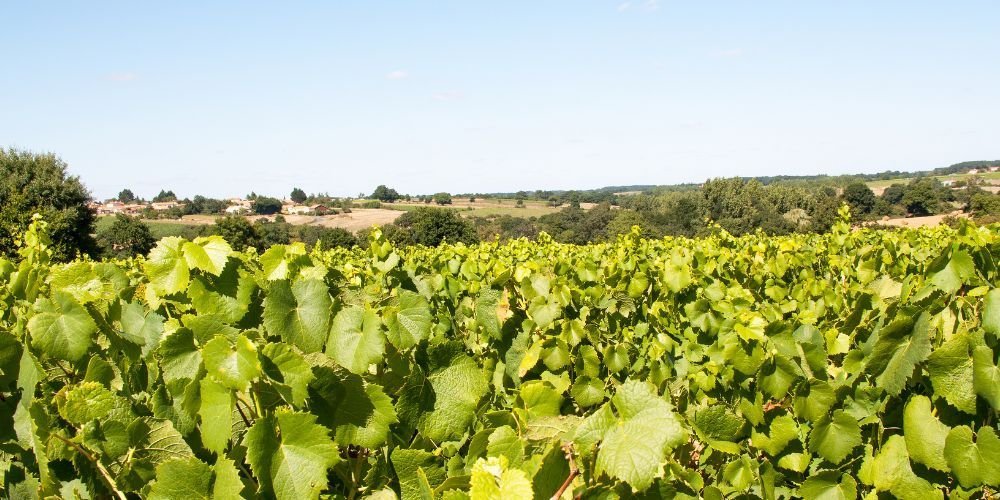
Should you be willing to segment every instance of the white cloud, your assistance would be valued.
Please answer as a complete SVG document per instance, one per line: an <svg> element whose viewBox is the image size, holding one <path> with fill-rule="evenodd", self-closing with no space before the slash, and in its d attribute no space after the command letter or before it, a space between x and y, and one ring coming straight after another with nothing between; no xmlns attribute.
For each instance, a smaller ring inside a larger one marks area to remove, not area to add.
<svg viewBox="0 0 1000 500"><path fill-rule="evenodd" d="M659 9L659 0L648 0L644 3L643 8L649 11L655 11Z"/></svg>
<svg viewBox="0 0 1000 500"><path fill-rule="evenodd" d="M390 80L400 80L408 78L409 74L406 70L395 70L386 74L386 78Z"/></svg>
<svg viewBox="0 0 1000 500"><path fill-rule="evenodd" d="M138 75L132 72L121 72L117 73L112 73L106 76L106 79L111 81L122 82L133 81L138 79Z"/></svg>
<svg viewBox="0 0 1000 500"><path fill-rule="evenodd" d="M725 57L727 58L744 56L745 50L741 48L735 48L733 49L729 49L715 52L714 55L717 57Z"/></svg>
<svg viewBox="0 0 1000 500"><path fill-rule="evenodd" d="M618 12L623 12L627 10L631 7L631 3L630 1L626 1L622 3L617 7Z"/></svg>
<svg viewBox="0 0 1000 500"><path fill-rule="evenodd" d="M453 101L462 99L465 95L459 91L447 91L437 93L432 96L433 99L439 101Z"/></svg>

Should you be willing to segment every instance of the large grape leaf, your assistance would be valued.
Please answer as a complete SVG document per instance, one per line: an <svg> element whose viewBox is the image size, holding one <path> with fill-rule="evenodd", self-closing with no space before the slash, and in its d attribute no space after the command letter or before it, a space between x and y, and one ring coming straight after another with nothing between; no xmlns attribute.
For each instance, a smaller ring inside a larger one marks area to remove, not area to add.
<svg viewBox="0 0 1000 500"><path fill-rule="evenodd" d="M974 388L977 394L982 397L991 405L994 410L1000 411L1000 371L993 361L994 355L993 350L986 346L978 346L973 351L973 380Z"/></svg>
<svg viewBox="0 0 1000 500"><path fill-rule="evenodd" d="M387 338L398 350L403 350L413 346L430 334L432 322L432 317L430 307L426 299L417 293L406 290L401 290L393 306L387 308L384 313L388 329Z"/></svg>
<svg viewBox="0 0 1000 500"><path fill-rule="evenodd" d="M815 423L809 437L809 450L818 454L831 463L838 464L844 460L851 451L862 443L860 426L855 419L843 410L837 410L830 416L824 417Z"/></svg>
<svg viewBox="0 0 1000 500"><path fill-rule="evenodd" d="M308 413L286 411L258 419L246 434L247 461L259 482L261 491L273 495L279 500L315 499L327 485L327 470L339 460L338 449L330 437L328 429L316 423L316 416Z"/></svg>
<svg viewBox="0 0 1000 500"><path fill-rule="evenodd" d="M472 424L479 402L486 393L489 387L487 378L476 362L463 351L461 344L450 342L429 347L427 353L426 376L418 371L412 374L397 400L397 411L401 419L417 427L421 434L429 439L440 442L461 437Z"/></svg>
<svg viewBox="0 0 1000 500"><path fill-rule="evenodd" d="M903 436L893 435L888 438L871 464L871 476L877 490L891 493L900 499L943 499L942 493L925 479L918 476L912 471Z"/></svg>
<svg viewBox="0 0 1000 500"><path fill-rule="evenodd" d="M200 381L200 398L199 415L201 422L200 426L202 441L206 449L215 452L221 456L228 445L232 432L232 415L234 407L234 398L232 390L217 381L211 376L207 376Z"/></svg>
<svg viewBox="0 0 1000 500"><path fill-rule="evenodd" d="M326 285L322 281L313 279L301 279L290 285L288 281L282 280L272 283L264 302L263 323L269 334L278 336L285 342L297 347L306 353L318 352L322 350L328 334L332 302Z"/></svg>
<svg viewBox="0 0 1000 500"><path fill-rule="evenodd" d="M360 374L366 372L371 364L380 361L385 350L385 337L382 331L382 325L381 321L374 311L360 306L348 306L337 313L332 323L325 352L339 364L353 373Z"/></svg>
<svg viewBox="0 0 1000 500"><path fill-rule="evenodd" d="M636 490L646 490L662 469L668 451L684 442L689 435L667 401L657 395L655 387L648 383L630 380L620 386L611 402L617 412L617 422L604 432L599 445L595 470L597 474L605 473L627 483Z"/></svg>
<svg viewBox="0 0 1000 500"><path fill-rule="evenodd" d="M386 442L390 426L398 422L397 416L391 400L378 385L364 383L361 377L331 366L319 366L314 369L315 378L309 386L309 392L312 409L319 417L319 422L334 431L335 439L341 445L351 444L369 448L377 448Z"/></svg>
<svg viewBox="0 0 1000 500"><path fill-rule="evenodd" d="M213 376L225 387L239 391L245 391L251 382L261 374L261 366L256 347L246 336L239 334L234 343L222 335L218 335L206 343L202 348L203 361L207 372Z"/></svg>
<svg viewBox="0 0 1000 500"><path fill-rule="evenodd" d="M213 235L206 237L197 237L193 241L184 243L183 253L189 269L199 269L216 276L220 275L225 267L229 256L233 251L230 245L220 236Z"/></svg>
<svg viewBox="0 0 1000 500"><path fill-rule="evenodd" d="M970 342L967 334L959 334L944 343L932 352L928 359L927 368L935 393L963 412L971 414L976 414L976 393L974 387L974 377L973 360L970 354Z"/></svg>
<svg viewBox="0 0 1000 500"><path fill-rule="evenodd" d="M187 288L190 277L189 266L183 254L183 245L187 242L183 239L178 237L167 237L160 240L150 253L145 263L145 268L149 281L150 286L160 295L168 295L181 292Z"/></svg>
<svg viewBox="0 0 1000 500"><path fill-rule="evenodd" d="M487 459L479 459L472 468L470 494L471 500L519 500L533 498L532 483L524 472L515 468L510 468L505 457L491 457Z"/></svg>
<svg viewBox="0 0 1000 500"><path fill-rule="evenodd" d="M264 374L274 382L275 389L290 403L296 406L302 406L308 396L307 389L314 377L312 369L299 352L289 345L282 343L268 343L261 349L262 359L262 369Z"/></svg>
<svg viewBox="0 0 1000 500"><path fill-rule="evenodd" d="M877 374L877 385L892 395L899 395L907 381L911 377L916 366L927 358L931 351L930 336L930 314L922 313L915 321L908 317L904 317L897 319L879 331L878 338L867 361L867 369L870 373Z"/></svg>
<svg viewBox="0 0 1000 500"><path fill-rule="evenodd" d="M1000 486L1000 440L992 427L980 427L974 438L973 430L967 426L963 425L951 429L946 438L944 452L947 463L960 484L966 488L976 487L981 485Z"/></svg>
<svg viewBox="0 0 1000 500"><path fill-rule="evenodd" d="M798 491L798 495L809 500L851 500L857 498L857 483L849 474L845 474L833 471L823 471L818 474L810 476L803 482Z"/></svg>
<svg viewBox="0 0 1000 500"><path fill-rule="evenodd" d="M949 294L953 294L959 290L966 280L975 275L975 264L970 255L961 249L953 252L950 258L946 262L942 259L934 263L935 268L929 275L929 282Z"/></svg>
<svg viewBox="0 0 1000 500"><path fill-rule="evenodd" d="M84 357L93 343L93 337L97 330L97 325L86 309L67 293L57 291L53 292L53 300L41 299L37 305L39 312L30 318L27 325L33 346L49 356L73 362L78 361Z"/></svg>
<svg viewBox="0 0 1000 500"><path fill-rule="evenodd" d="M991 289L985 296L983 300L981 326L986 332L991 334L995 337L1000 337L1000 289Z"/></svg>
<svg viewBox="0 0 1000 500"><path fill-rule="evenodd" d="M931 401L926 396L916 395L910 398L904 410L903 421L903 428L905 441L908 453L913 460L931 468L947 472L949 468L944 455L946 438L950 430L948 426L940 422L937 417L933 415Z"/></svg>
<svg viewBox="0 0 1000 500"><path fill-rule="evenodd" d="M447 479L447 474L439 458L427 451L416 449L409 449L397 447L392 452L390 458L396 476L399 482L402 500L419 499L425 498L422 494L425 483L427 488L437 487ZM423 477L418 477L418 471L423 472Z"/></svg>

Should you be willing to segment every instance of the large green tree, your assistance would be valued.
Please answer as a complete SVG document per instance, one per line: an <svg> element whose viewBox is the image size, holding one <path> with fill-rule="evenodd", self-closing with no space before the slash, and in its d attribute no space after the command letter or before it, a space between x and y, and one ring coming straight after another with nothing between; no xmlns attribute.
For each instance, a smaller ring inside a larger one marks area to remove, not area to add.
<svg viewBox="0 0 1000 500"><path fill-rule="evenodd" d="M371 196L372 199L374 199L385 202L393 202L397 201L400 197L397 191L384 185L379 185L374 191Z"/></svg>
<svg viewBox="0 0 1000 500"><path fill-rule="evenodd" d="M462 242L467 243L474 243L478 241L477 233L473 224L463 218L453 210L434 208L418 208L399 217L394 224L407 232L411 241L415 243L427 246L436 246L445 241L452 243Z"/></svg>
<svg viewBox="0 0 1000 500"><path fill-rule="evenodd" d="M33 214L39 213L49 224L54 259L62 261L69 260L80 254L91 255L96 254L97 246L92 234L94 230L95 212L88 206L91 196L78 177L68 175L66 163L52 153L39 154L15 149L0 150L0 254L11 255L16 251L15 239L24 231L31 220Z"/></svg>
<svg viewBox="0 0 1000 500"><path fill-rule="evenodd" d="M163 202L176 201L177 197L172 190L162 190L151 200L154 202Z"/></svg>
<svg viewBox="0 0 1000 500"><path fill-rule="evenodd" d="M130 189L126 188L121 191L120 192L117 197L118 201L125 203L131 203L136 201L136 197Z"/></svg>
<svg viewBox="0 0 1000 500"><path fill-rule="evenodd" d="M102 249L104 255L115 258L124 258L147 254L152 249L156 242L147 225L137 218L119 214L111 224L98 231L97 240Z"/></svg>
<svg viewBox="0 0 1000 500"><path fill-rule="evenodd" d="M302 203L306 201L308 197L304 190L297 188L293 188L290 194L290 199L296 203Z"/></svg>
<svg viewBox="0 0 1000 500"><path fill-rule="evenodd" d="M846 186L842 195L843 201L849 205L853 214L860 216L868 215L874 210L877 199L873 191L864 182L855 182Z"/></svg>

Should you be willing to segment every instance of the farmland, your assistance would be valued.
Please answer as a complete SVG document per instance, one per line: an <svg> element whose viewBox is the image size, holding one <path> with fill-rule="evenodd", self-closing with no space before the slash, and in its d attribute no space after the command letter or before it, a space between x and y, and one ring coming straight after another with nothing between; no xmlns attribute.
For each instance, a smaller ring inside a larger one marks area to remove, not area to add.
<svg viewBox="0 0 1000 500"><path fill-rule="evenodd" d="M734 237L720 230L705 238L647 240L632 232L608 243L579 246L556 243L543 234L535 241L395 248L375 230L364 248L308 252L301 244L277 245L260 254L235 252L220 237L162 239L147 257L121 261L50 263L45 223L37 220L24 236L18 259L0 262L0 384L0 409L12 425L2 438L4 486L13 493L165 498L176 496L314 498L322 493L341 498L438 498L661 497L853 498L879 493L905 498L969 497L1000 485L1000 446L994 426L1000 391L996 352L1000 330L1000 279L994 258L1000 244L997 229L967 225L888 231L854 230L843 218L828 234Z"/></svg>

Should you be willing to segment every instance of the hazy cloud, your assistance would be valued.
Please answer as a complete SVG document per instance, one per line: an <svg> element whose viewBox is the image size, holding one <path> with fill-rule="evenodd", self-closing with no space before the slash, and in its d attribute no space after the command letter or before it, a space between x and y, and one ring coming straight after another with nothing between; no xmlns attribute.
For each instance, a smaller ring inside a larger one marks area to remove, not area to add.
<svg viewBox="0 0 1000 500"><path fill-rule="evenodd" d="M457 91L448 91L444 92L440 92L433 95L432 98L437 101L453 101L462 99L465 95L461 92Z"/></svg>
<svg viewBox="0 0 1000 500"><path fill-rule="evenodd" d="M623 12L634 9L651 12L658 10L660 6L659 0L646 0L639 3L632 0L627 0L618 4L617 11L619 12Z"/></svg>
<svg viewBox="0 0 1000 500"><path fill-rule="evenodd" d="M116 73L107 74L106 79L111 81L122 82L133 81L138 79L138 75L132 72L120 72Z"/></svg>
<svg viewBox="0 0 1000 500"><path fill-rule="evenodd" d="M725 57L729 58L734 57L738 57L744 55L745 50L741 48L736 48L732 49L729 49L715 52L714 55L717 57Z"/></svg>
<svg viewBox="0 0 1000 500"><path fill-rule="evenodd" d="M400 80L408 78L409 74L406 70L395 70L386 74L386 78L390 80Z"/></svg>

